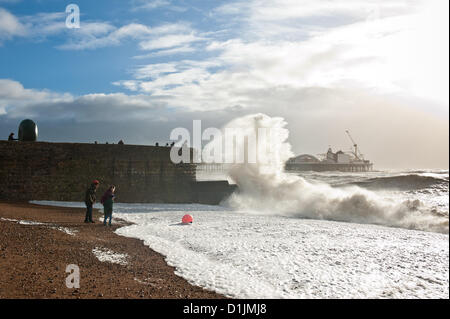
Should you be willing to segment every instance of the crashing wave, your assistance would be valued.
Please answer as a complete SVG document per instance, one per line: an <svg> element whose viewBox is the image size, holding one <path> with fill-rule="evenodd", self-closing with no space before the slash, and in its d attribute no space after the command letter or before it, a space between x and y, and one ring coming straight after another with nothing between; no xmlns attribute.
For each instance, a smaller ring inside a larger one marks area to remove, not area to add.
<svg viewBox="0 0 450 319"><path fill-rule="evenodd" d="M292 155L291 146L287 141L289 132L285 127L287 123L281 117L270 117L264 114L252 114L233 120L223 128L226 135L226 128L241 129L248 136L254 138L258 133L259 129L267 129L272 131L271 140L264 143L270 147L264 152L258 152L257 163L243 163L233 164L228 173L238 186L239 190L227 199L226 204L235 209L294 217L320 219L359 223L368 223L412 229L445 233L449 232L449 219L425 207L420 201L409 201L397 203L384 199L372 192L357 186L352 186L341 188L336 188L324 183L310 183L300 176L284 173L284 164ZM247 144L241 140L236 140L235 152L247 151Z"/></svg>

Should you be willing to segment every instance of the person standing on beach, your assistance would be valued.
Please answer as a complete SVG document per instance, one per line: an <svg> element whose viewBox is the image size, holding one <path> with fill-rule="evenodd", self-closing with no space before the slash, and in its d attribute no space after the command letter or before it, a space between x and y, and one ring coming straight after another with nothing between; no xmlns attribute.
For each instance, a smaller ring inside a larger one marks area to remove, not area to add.
<svg viewBox="0 0 450 319"><path fill-rule="evenodd" d="M94 180L90 186L86 191L85 198L85 202L87 209L85 218L84 222L87 223L95 223L92 219L92 214L93 206L96 201L96 191L99 185L100 184L98 180Z"/></svg>
<svg viewBox="0 0 450 319"><path fill-rule="evenodd" d="M14 133L11 133L8 138L8 141L15 141L18 139L14 138Z"/></svg>
<svg viewBox="0 0 450 319"><path fill-rule="evenodd" d="M103 204L104 208L104 221L103 223L105 227L106 225L108 217L109 219L109 226L111 226L112 215L114 199L115 199L115 193L114 195L115 190L115 186L111 185L101 198L101 203Z"/></svg>

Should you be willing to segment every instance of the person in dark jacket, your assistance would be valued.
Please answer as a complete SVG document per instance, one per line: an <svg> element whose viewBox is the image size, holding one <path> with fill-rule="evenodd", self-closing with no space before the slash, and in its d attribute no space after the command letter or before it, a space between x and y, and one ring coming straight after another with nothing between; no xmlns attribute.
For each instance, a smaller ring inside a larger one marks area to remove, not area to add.
<svg viewBox="0 0 450 319"><path fill-rule="evenodd" d="M93 206L96 201L96 191L99 185L100 184L98 180L94 180L90 186L86 191L85 196L85 202L87 209L84 223L95 223L92 219L92 212Z"/></svg>
<svg viewBox="0 0 450 319"><path fill-rule="evenodd" d="M14 138L14 133L11 133L8 138L8 141L15 141L18 139Z"/></svg>
<svg viewBox="0 0 450 319"><path fill-rule="evenodd" d="M108 217L109 219L109 226L111 226L112 215L113 209L113 205L115 198L115 186L111 185L101 198L101 203L103 204L104 208L104 221L103 223L105 227L106 225Z"/></svg>

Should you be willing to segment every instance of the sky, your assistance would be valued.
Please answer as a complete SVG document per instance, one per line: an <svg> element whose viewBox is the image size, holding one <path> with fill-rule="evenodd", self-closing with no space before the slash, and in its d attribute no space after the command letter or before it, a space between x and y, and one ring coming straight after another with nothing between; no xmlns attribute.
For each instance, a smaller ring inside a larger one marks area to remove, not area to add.
<svg viewBox="0 0 450 319"><path fill-rule="evenodd" d="M236 117L260 112L286 118L294 153L323 154L329 146L346 151L352 146L344 130L350 130L365 157L373 161L376 168L448 168L449 158L449 33L448 0L336 0L105 0L68 2L57 0L0 0L0 138L6 138L26 118L33 119L39 126L39 140L57 142L116 142L121 139L130 144L169 143L170 132L177 127L192 129L192 120L202 120L203 129L222 126ZM66 6L75 3L80 9L80 28L67 28Z"/></svg>

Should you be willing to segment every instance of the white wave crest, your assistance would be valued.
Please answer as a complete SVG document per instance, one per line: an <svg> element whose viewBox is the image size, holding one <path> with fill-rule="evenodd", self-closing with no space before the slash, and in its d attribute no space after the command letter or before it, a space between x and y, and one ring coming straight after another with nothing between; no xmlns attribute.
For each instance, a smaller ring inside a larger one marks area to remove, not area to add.
<svg viewBox="0 0 450 319"><path fill-rule="evenodd" d="M285 162L293 156L290 145L287 141L289 134L285 119L278 117L271 117L261 113L246 116L233 120L225 126L223 132L227 132L226 128L241 129L248 136L254 139L261 128L271 131L270 139L263 141L265 151L258 151L256 163L246 163L233 164L228 173L238 186L239 191L233 194L225 203L235 209L304 218L322 219L348 222L377 224L396 227L445 233L449 233L449 222L447 217L435 213L426 207L419 201L393 202L382 198L373 192L354 186L338 189L324 183L310 183L303 178L285 173L284 168ZM248 146L245 140L235 140L236 159L239 151L248 153Z"/></svg>

